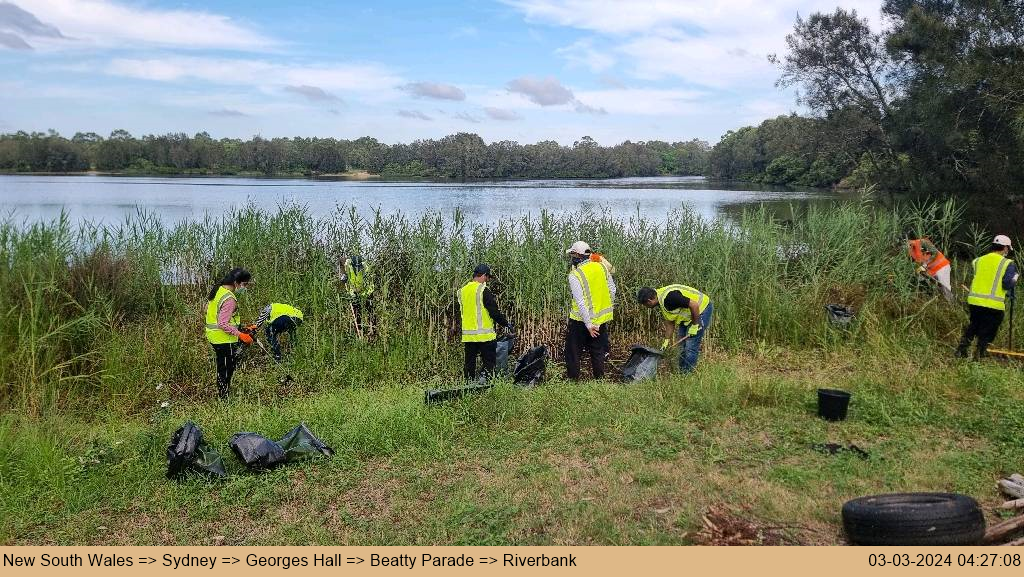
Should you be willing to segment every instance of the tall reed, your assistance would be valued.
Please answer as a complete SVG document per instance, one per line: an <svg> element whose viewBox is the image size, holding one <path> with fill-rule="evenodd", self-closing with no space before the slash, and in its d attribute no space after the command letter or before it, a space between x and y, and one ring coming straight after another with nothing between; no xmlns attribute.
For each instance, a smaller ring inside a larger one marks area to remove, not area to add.
<svg viewBox="0 0 1024 577"><path fill-rule="evenodd" d="M315 218L300 206L281 206L273 211L249 205L220 220L209 218L166 226L151 214L137 214L116 225L71 225L65 216L52 222L28 224L9 221L0 224L0 407L36 414L51 410L91 410L104 405L132 412L159 396L212 397L213 365L201 326L208 286L231 266L244 266L253 272L255 283L241 302L243 319L253 319L267 302L288 302L308 313L292 362L286 367L304 387L375 386L382 382L408 382L455 374L462 349L446 337L453 295L479 261L488 263L497 275L492 285L500 305L516 323L522 346L547 343L559 356L568 309L565 248L578 238L588 241L617 267L618 298L611 333L616 359L630 343L656 341L657 314L634 303L637 288L678 282L692 285L711 295L717 313L706 345L711 351L732 352L765 344L800 349L943 339L956 331L961 315L913 289L913 269L899 240L905 227L916 226L951 243L956 232L946 225L955 205L878 209L867 201L809 208L792 221L779 222L765 209L746 210L734 222L706 221L687 208L671 212L665 221L588 211L562 216L550 214L504 218L488 226L471 224L462 213L412 215L376 213L366 220L345 206L325 218ZM352 310L339 283L339 262L357 252L371 264L376 288L373 334L368 341L357 338ZM824 307L831 302L854 306L859 320L848 333L829 327ZM274 394L273 378L260 390Z"/></svg>

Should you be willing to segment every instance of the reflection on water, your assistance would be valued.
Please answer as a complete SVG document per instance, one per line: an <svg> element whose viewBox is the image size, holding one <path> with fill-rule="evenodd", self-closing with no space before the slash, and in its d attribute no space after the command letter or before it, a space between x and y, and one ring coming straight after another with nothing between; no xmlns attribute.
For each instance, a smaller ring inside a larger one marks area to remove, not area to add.
<svg viewBox="0 0 1024 577"><path fill-rule="evenodd" d="M304 205L314 216L326 216L341 207L354 207L361 216L370 217L378 208L384 215L400 211L411 216L434 210L450 216L458 208L470 222L488 223L510 215L539 215L541 211L563 214L582 210L605 211L613 215L634 216L638 213L660 221L671 210L687 205L705 218L734 218L746 207L764 205L782 220L793 218L792 210L802 210L812 203L829 204L843 199L833 193L817 191L798 191L739 183L711 182L698 177L629 178L604 180L493 181L483 182L412 182L280 179L208 178L0 176L0 215L13 214L17 221L51 220L65 212L73 222L118 223L140 211L152 214L167 224L210 216L219 217L249 203L270 208L290 204Z"/></svg>

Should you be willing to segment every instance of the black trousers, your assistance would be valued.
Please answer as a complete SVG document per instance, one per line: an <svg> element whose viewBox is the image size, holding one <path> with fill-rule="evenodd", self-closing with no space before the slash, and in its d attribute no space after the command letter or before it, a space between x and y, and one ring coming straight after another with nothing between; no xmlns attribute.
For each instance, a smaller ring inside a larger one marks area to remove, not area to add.
<svg viewBox="0 0 1024 577"><path fill-rule="evenodd" d="M605 374L604 365L610 350L610 345L607 324L600 326L600 334L596 337L592 337L583 322L569 319L567 329L565 352L564 357L567 377L572 380L578 380L580 376L580 367L581 359L584 349L589 350L593 377L600 380Z"/></svg>
<svg viewBox="0 0 1024 577"><path fill-rule="evenodd" d="M483 366L482 369L482 376L488 377L494 372L496 364L496 340L484 342L464 342L465 357L464 366L464 376L466 380L471 381L475 380L477 376L477 355L481 357Z"/></svg>
<svg viewBox="0 0 1024 577"><path fill-rule="evenodd" d="M216 356L217 382L218 394L223 398L228 396L231 382L236 365L236 355L239 345L236 343L212 344Z"/></svg>
<svg viewBox="0 0 1024 577"><path fill-rule="evenodd" d="M962 356L966 356L971 343L976 337L978 356L984 356L988 347L995 339L999 328L1004 318L1004 311L970 304L969 309L970 318L969 323L965 330L957 351Z"/></svg>
<svg viewBox="0 0 1024 577"><path fill-rule="evenodd" d="M290 317L292 316L284 315L277 318L266 326L266 333L267 339L270 344L275 360L280 361L282 357L278 336L283 333L287 332L292 343L294 344L296 328L302 323L301 319Z"/></svg>

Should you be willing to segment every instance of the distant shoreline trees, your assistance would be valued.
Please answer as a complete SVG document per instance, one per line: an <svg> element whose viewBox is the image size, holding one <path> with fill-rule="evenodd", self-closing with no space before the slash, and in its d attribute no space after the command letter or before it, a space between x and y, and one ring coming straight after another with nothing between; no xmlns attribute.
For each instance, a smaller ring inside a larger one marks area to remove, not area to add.
<svg viewBox="0 0 1024 577"><path fill-rule="evenodd" d="M389 145L367 136L354 140L327 138L289 138L215 139L203 131L193 136L182 133L136 137L123 130L115 130L106 139L95 133L78 133L69 139L52 130L47 132L0 134L0 171L71 173L91 170L133 174L202 174L317 175L361 171L384 176L465 179L490 178L605 178L609 177L706 174L711 145L701 140L669 143L660 141L630 142L604 148L587 135L568 147L549 140L525 145L512 141L486 143L477 134L457 133L437 140L429 139Z"/></svg>

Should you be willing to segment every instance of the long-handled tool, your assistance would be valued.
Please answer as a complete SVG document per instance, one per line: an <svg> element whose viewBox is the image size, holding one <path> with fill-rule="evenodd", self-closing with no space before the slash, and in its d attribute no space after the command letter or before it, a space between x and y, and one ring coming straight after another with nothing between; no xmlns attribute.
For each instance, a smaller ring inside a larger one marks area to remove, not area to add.
<svg viewBox="0 0 1024 577"><path fill-rule="evenodd" d="M361 340L363 340L363 334L360 325L360 320L355 311L354 302L355 301L349 300L350 311L352 314L354 326L358 337Z"/></svg>
<svg viewBox="0 0 1024 577"><path fill-rule="evenodd" d="M1011 293L1009 297L1010 304L1009 317L1008 342L1008 350L998 349L988 349L987 354L1017 359L1024 359L1024 352L1019 352L1014 350L1013 330L1014 326L1015 308L1015 294Z"/></svg>

